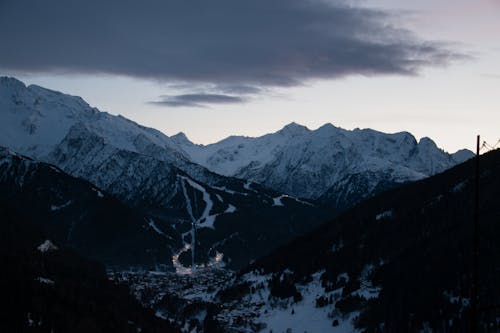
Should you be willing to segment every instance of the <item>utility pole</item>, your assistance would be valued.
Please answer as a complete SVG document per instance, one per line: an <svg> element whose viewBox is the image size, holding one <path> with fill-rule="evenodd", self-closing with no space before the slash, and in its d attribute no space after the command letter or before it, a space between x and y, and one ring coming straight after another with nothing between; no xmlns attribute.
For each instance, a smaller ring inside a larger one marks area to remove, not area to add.
<svg viewBox="0 0 500 333"><path fill-rule="evenodd" d="M474 333L478 332L478 289L479 283L478 285L479 251L479 232L478 228L479 218L479 188L480 174L479 170L480 148L480 135L478 135L477 138L476 154L475 173L475 195L474 212L473 235L473 277L471 295L471 332Z"/></svg>

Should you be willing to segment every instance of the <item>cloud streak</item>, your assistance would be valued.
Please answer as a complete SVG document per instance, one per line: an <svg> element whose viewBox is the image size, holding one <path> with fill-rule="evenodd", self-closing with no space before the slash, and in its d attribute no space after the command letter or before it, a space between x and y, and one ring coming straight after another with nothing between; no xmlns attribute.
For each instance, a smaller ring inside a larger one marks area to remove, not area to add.
<svg viewBox="0 0 500 333"><path fill-rule="evenodd" d="M389 25L390 15L382 11L351 6L345 1L297 0L262 0L242 1L226 0L204 1L150 0L109 0L49 0L43 1L5 0L0 3L0 68L26 72L55 73L108 73L155 80L214 84L227 94L256 94L267 87L299 85L308 80L341 78L350 75L414 75L423 67L447 64L450 60L462 56L442 44L419 40L411 32ZM200 104L191 97L174 98L167 101L183 103L184 98L195 104ZM230 102L224 98L200 101L212 103Z"/></svg>
<svg viewBox="0 0 500 333"><path fill-rule="evenodd" d="M179 107L206 107L210 104L228 104L241 103L245 101L243 97L218 94L211 94L202 93L198 94L186 94L170 96L160 96L160 101L153 101L149 103L160 106Z"/></svg>

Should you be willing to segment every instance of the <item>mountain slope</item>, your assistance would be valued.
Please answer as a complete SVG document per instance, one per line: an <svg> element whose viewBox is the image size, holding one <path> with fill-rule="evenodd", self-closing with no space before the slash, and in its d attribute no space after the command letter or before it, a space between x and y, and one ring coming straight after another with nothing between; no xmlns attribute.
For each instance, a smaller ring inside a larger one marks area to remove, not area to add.
<svg viewBox="0 0 500 333"><path fill-rule="evenodd" d="M4 201L0 201L0 264L4 268L0 277L0 302L2 309L0 316L0 331L5 332L61 333L66 332L82 333L87 332L177 332L181 332L168 323L155 317L152 312L144 309L129 295L128 290L108 280L102 265L83 259L57 242L53 243L39 227L43 223L33 218L30 213L12 206Z"/></svg>
<svg viewBox="0 0 500 333"><path fill-rule="evenodd" d="M291 123L278 132L256 138L240 137L230 137L217 143L206 146L194 145L182 134L171 137L194 161L220 174L251 180L292 195L336 204L340 208L344 208L380 191L399 184L424 178L443 171L471 157L473 153L464 150L451 155L439 149L430 138L423 138L418 143L411 134L405 132L393 134L388 134L368 129L349 131L327 124L314 131L295 123Z"/></svg>
<svg viewBox="0 0 500 333"><path fill-rule="evenodd" d="M472 225L474 206L474 161L469 161L438 175L383 194L361 203L309 235L303 236L256 262L244 271L222 295L233 295L234 304L241 304L237 311L255 325L264 323L267 330L283 331L289 328L311 332L354 332L358 329L369 332L469 332L471 276L472 268ZM497 202L500 194L500 150L481 156L479 228L480 236L480 281L479 300L482 307L500 302L499 274L500 250L500 207ZM499 331L497 311L489 309L481 313L482 331ZM304 322L304 316L312 320Z"/></svg>
<svg viewBox="0 0 500 333"><path fill-rule="evenodd" d="M110 265L142 265L169 264L173 250L181 246L180 240L175 240L176 233L168 224L160 220L155 220L156 224L152 224L152 218L137 210L131 209L86 181L69 176L59 169L49 164L38 162L17 154L5 148L0 147L0 201L25 212L25 218L30 220L54 240L74 249L83 255ZM156 229L158 224L162 228L161 235Z"/></svg>
<svg viewBox="0 0 500 333"><path fill-rule="evenodd" d="M149 144L163 148L167 153L162 154L162 158L172 161L182 161L186 160L165 135L158 131L141 126L121 116L114 116L89 106L83 99L33 85L26 87L22 82L12 78L0 77L0 106L2 121L0 136L0 141L3 145L23 154L41 159L50 153L55 146L66 136L70 128L76 124L83 124L103 139L107 143L119 149L137 152L143 150L143 146Z"/></svg>
<svg viewBox="0 0 500 333"><path fill-rule="evenodd" d="M288 240L309 230L316 223L312 220L324 214L312 204L291 198L280 200L278 205L274 202L283 195L256 184L237 179L220 176L189 162L185 163L182 170L176 165L154 157L116 148L107 144L98 136L81 127L74 127L49 156L49 160L71 174L88 180L105 189L115 196L155 217L169 222L176 231L178 238L187 245L180 248L181 253L186 253L187 257L181 257L183 265L187 265L193 254L191 249L197 248L194 258L196 262L205 263L216 257L217 253L224 254L224 261L233 266L245 265L250 260L264 254L278 242ZM196 230L196 248L192 243L195 228ZM303 219L312 221L304 223ZM190 248L184 251L189 244Z"/></svg>
<svg viewBox="0 0 500 333"><path fill-rule="evenodd" d="M80 98L66 95L35 86L26 87L22 82L8 78L0 78L0 143L30 157L56 165L71 175L86 179L128 205L132 206L153 218L154 222L164 221L167 229L175 229L176 252L181 263L185 265L194 260L198 263L208 263L220 253L225 263L238 267L266 253L280 243L291 239L306 231L319 222L318 216L323 214L310 203L290 197L248 181L219 175L191 161L185 152L171 139L155 130L143 127L120 116L113 116L91 107ZM303 223L309 216L311 223ZM175 261L175 252L170 259Z"/></svg>

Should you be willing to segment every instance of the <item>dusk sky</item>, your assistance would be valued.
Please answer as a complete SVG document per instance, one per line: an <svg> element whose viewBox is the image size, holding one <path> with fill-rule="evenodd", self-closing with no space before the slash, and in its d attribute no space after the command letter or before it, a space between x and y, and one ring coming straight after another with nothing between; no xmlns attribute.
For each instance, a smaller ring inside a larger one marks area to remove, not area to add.
<svg viewBox="0 0 500 333"><path fill-rule="evenodd" d="M429 136L441 147L451 152L464 147L472 149L476 133L493 145L500 137L500 0L438 0L400 1L392 0L340 1L327 0L205 1L102 1L50 0L44 1L0 0L0 75L14 76L29 84L35 84L82 97L93 106L113 114L121 114L141 124L159 129L169 136L183 131L193 142L207 144L231 135L256 136L272 132L293 121L314 129L327 122L348 129L367 127L387 132L409 131L417 137Z"/></svg>

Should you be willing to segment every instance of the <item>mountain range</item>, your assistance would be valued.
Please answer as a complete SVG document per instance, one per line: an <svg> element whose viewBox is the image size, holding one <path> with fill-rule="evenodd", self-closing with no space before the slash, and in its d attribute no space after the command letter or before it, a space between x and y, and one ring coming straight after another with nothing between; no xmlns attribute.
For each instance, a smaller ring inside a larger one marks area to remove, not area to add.
<svg viewBox="0 0 500 333"><path fill-rule="evenodd" d="M162 256L154 255L156 263L186 267L189 263L205 265L218 258L231 267L241 267L278 246L319 226L324 220L381 191L438 173L472 156L472 152L464 150L451 154L441 151L428 137L417 142L410 133L387 134L368 129L347 131L328 124L314 131L293 123L274 133L257 138L231 137L214 144L205 146L192 144L183 133L170 137L156 130L142 126L121 116L114 116L90 106L79 97L71 96L37 86L26 86L17 79L2 77L0 81L0 144L19 154L35 160L53 165L73 177L81 178L145 216L160 234L168 234L171 238L163 237L163 248L171 249Z"/></svg>
<svg viewBox="0 0 500 333"><path fill-rule="evenodd" d="M233 332L276 331L341 332L469 332L470 325L473 197L475 164L468 149L448 154L427 137L417 141L409 132L389 134L369 129L346 130L327 124L313 131L293 122L277 132L255 138L233 136L211 145L195 145L182 133L170 137L125 118L102 112L78 98L4 77L0 79L0 195L2 264L10 269L0 280L6 302L11 302L12 314L0 323L9 329L34 332L65 331L181 331ZM499 234L496 224L500 218L498 206L500 159L498 150L480 157L479 208L480 231L479 300L484 309L493 309L500 296L498 286ZM496 313L485 310L480 314L481 329L499 330ZM126 295L125 282L143 306L152 308L156 314L142 309ZM115 271L106 278L103 267L91 260L99 261Z"/></svg>
<svg viewBox="0 0 500 333"><path fill-rule="evenodd" d="M0 117L1 121L0 144L25 157L53 165L71 176L84 179L132 208L139 210L150 219L160 233L170 234L173 228L172 239L163 237L164 247L172 249L161 256L154 255L159 264L171 265L176 257L182 265L206 264L221 254L225 264L238 267L266 253L275 246L309 230L320 221L321 209L316 209L315 204L291 197L248 181L219 175L191 161L171 139L155 130L141 126L120 116L113 116L91 107L78 97L70 96L35 86L26 87L21 81L9 78L0 78Z"/></svg>
<svg viewBox="0 0 500 333"><path fill-rule="evenodd" d="M326 124L314 131L295 123L291 123L277 132L256 138L233 136L216 143L204 146L191 143L183 133L171 137L188 155L194 161L219 174L250 180L291 195L304 198L317 200L344 208L351 206L365 198L392 186L424 178L441 172L472 157L472 153L467 150L460 150L453 154L449 154L438 148L430 138L423 138L418 141L408 132L388 134L369 129L356 129L351 131Z"/></svg>

